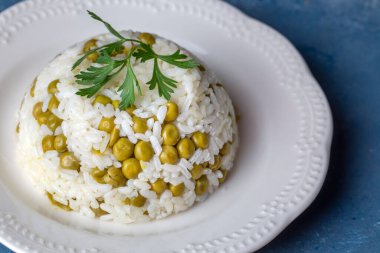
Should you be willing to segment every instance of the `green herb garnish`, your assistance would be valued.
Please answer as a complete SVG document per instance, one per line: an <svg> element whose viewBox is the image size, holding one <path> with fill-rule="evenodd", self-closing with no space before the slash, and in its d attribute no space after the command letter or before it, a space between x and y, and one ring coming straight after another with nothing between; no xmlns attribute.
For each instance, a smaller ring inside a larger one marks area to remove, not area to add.
<svg viewBox="0 0 380 253"><path fill-rule="evenodd" d="M108 23L92 12L88 10L88 14L94 19L103 23L111 34L119 39L115 42L101 46L85 52L83 56L74 63L72 69L76 68L90 54L96 52L100 55L95 62L96 64L89 67L75 76L77 84L88 86L79 90L77 94L82 96L91 97L95 95L102 87L116 75L125 68L127 70L123 83L118 87L118 91L121 92L121 100L119 108L124 109L133 104L135 100L135 86L141 96L140 85L133 70L131 62L132 57L143 62L150 60L154 61L153 71L151 80L147 82L150 90L158 88L159 96L163 96L165 99L170 100L171 95L176 87L176 81L164 75L159 68L158 61L160 60L184 69L189 69L197 67L198 63L193 59L182 53L178 50L174 53L170 55L162 55L156 54L150 45L143 42L144 41L124 37L118 32ZM113 59L110 55L114 52L122 52L124 42L132 42L132 47L124 59Z"/></svg>

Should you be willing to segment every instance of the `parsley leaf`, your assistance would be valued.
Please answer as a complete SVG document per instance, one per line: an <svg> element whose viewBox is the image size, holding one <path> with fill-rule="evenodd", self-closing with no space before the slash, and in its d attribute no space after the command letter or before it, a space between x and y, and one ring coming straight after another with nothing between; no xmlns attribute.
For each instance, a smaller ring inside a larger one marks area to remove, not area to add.
<svg viewBox="0 0 380 253"><path fill-rule="evenodd" d="M157 58L155 58L154 61L154 65L153 74L151 80L146 83L149 84L149 90L153 90L157 85L159 93L159 96L164 96L165 99L170 100L171 95L169 94L174 92L172 88L176 88L176 81L167 77L160 71Z"/></svg>
<svg viewBox="0 0 380 253"><path fill-rule="evenodd" d="M116 37L122 40L125 39L122 35L115 30L110 24L102 19L96 14L94 12L88 11L87 11L90 16L94 19L103 23L109 31L112 34Z"/></svg>
<svg viewBox="0 0 380 253"><path fill-rule="evenodd" d="M95 48L84 53L85 54L81 57L73 64L72 69L72 70L79 66L87 57L88 56L93 53L99 51L109 52L110 55L114 50L119 50L122 46L124 42L125 41L117 41L113 43L112 43L99 47Z"/></svg>
<svg viewBox="0 0 380 253"><path fill-rule="evenodd" d="M94 95L109 81L112 76L111 73L114 69L118 67L119 64L113 60L106 52L103 52L98 58L96 62L104 65L98 67L93 65L84 71L81 71L78 75L74 76L77 78L76 83L84 85L93 85L93 86L79 90L77 93L79 95L90 97Z"/></svg>
<svg viewBox="0 0 380 253"><path fill-rule="evenodd" d="M157 58L170 64L182 68L187 69L191 69L196 67L199 65L194 59L190 59L185 61L182 60L189 58L185 55L180 53L180 50L177 50L176 52L171 55L157 55Z"/></svg>
<svg viewBox="0 0 380 253"><path fill-rule="evenodd" d="M135 94L134 87L136 86L138 89L139 94L141 95L141 89L137 79L134 73L131 65L130 60L128 60L127 65L127 72L126 77L124 81L120 87L119 86L118 91L121 91L121 99L120 108L126 108L134 104L135 98Z"/></svg>
<svg viewBox="0 0 380 253"><path fill-rule="evenodd" d="M144 62L151 59L157 59L157 58L170 64L181 68L188 69L194 68L198 66L199 64L193 59L183 60L188 58L188 56L184 54L180 53L180 50L178 50L174 53L170 55L159 55L154 52L152 48L148 45L141 45L134 55L136 58L141 60L141 62Z"/></svg>
<svg viewBox="0 0 380 253"><path fill-rule="evenodd" d="M164 97L165 99L170 100L171 94L177 86L176 81L164 75L160 70L158 62L159 60L181 68L188 69L197 67L198 63L193 59L182 53L178 50L174 53L170 55L162 55L156 54L150 45L143 42L144 41L124 37L118 32L107 22L91 11L87 13L94 19L103 23L111 34L115 36L118 40L114 42L90 50L86 52L73 64L72 69L76 68L91 54L97 52L99 55L95 63L75 76L78 84L86 86L85 88L81 88L77 93L78 95L85 96L89 98L95 95L101 89L116 75L126 68L125 76L121 84L118 88L118 92L120 92L121 100L119 107L121 110L132 105L135 101L135 86L139 95L142 95L140 84L134 72L131 61L132 57L143 62L150 60L154 61L153 73L151 79L146 83L152 91L157 87L159 95ZM125 42L132 42L132 47L129 53L122 59L113 59L111 55L123 52Z"/></svg>

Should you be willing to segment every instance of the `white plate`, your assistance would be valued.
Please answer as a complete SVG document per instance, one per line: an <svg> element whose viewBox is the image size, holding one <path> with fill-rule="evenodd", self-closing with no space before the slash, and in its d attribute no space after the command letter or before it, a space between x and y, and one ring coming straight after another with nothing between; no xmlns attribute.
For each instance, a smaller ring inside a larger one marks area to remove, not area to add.
<svg viewBox="0 0 380 253"><path fill-rule="evenodd" d="M16 5L0 14L0 141L0 241L12 249L19 252L210 252L247 252L259 249L275 237L311 203L319 191L327 171L332 132L332 121L329 106L321 90L298 53L287 40L267 26L247 17L237 10L222 2L210 0L105 0L72 1L50 0L30 0ZM48 205L42 205L34 200L34 191L28 189L21 176L14 160L16 112L23 96L34 77L55 55L70 45L105 31L102 25L90 19L85 9L93 10L118 28L154 32L177 42L194 53L214 70L230 92L241 119L239 123L241 144L234 171L224 185L206 201L185 212L157 222L119 227L86 220L76 215L55 211ZM114 230L112 235L103 235L110 230Z"/></svg>

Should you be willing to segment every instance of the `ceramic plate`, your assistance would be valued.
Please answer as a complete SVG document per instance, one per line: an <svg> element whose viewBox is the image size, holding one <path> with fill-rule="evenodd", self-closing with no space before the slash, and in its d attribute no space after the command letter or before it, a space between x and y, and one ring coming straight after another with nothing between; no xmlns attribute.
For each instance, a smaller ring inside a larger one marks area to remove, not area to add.
<svg viewBox="0 0 380 253"><path fill-rule="evenodd" d="M85 1L31 0L17 4L0 14L0 169L0 241L17 252L134 252L251 252L267 244L304 210L313 201L320 189L327 171L332 132L332 120L330 110L324 95L299 54L286 39L269 27L248 17L225 3L211 0L89 0ZM35 192L29 188L15 161L15 138L16 114L24 93L34 78L53 57L70 45L105 31L102 25L90 19L85 9L94 11L118 28L157 33L187 48L208 65L224 83L233 100L240 118L239 125L241 144L235 167L225 184L206 201L182 213L162 220L149 223L120 226L88 220L77 215L53 209L34 200Z"/></svg>

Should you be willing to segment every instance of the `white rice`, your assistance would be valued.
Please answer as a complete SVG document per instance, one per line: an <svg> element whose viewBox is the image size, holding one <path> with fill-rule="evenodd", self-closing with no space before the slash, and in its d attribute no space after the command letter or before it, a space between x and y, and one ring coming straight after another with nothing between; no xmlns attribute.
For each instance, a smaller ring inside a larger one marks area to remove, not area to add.
<svg viewBox="0 0 380 253"><path fill-rule="evenodd" d="M197 68L191 69L184 69L159 61L160 70L167 76L177 81L177 88L170 99L178 105L180 114L174 123L180 131L181 138L188 136L197 131L206 132L209 137L209 145L207 149L198 149L190 159L181 159L177 165L161 164L159 157L162 150L162 141L161 132L167 110L165 99L158 96L157 88L151 91L145 83L151 79L153 64L151 60L144 63L132 61L134 71L140 83L143 96L136 95L134 115L147 119L148 130L144 133L134 133L132 117L126 112L115 108L111 105L91 104L92 100L75 94L81 86L75 83L75 76L80 70L71 71L71 67L80 55L84 43L80 43L66 50L50 63L37 78L34 97L30 96L28 91L19 113L19 131L18 152L22 166L28 169L35 187L41 191L50 193L56 202L69 206L72 210L89 217L95 217L94 209L99 208L108 213L100 217L101 220L123 223L146 221L150 219L159 219L187 209L197 201L202 201L220 185L218 179L224 175L219 171L203 170L209 181L208 193L197 198L194 190L195 184L191 177L191 170L194 165L206 162L212 163L225 143L232 143L230 152L222 158L222 169L228 170L232 168L238 144L237 128L233 106L229 96L212 73L208 71L201 71ZM124 186L113 189L111 185L97 183L90 174L92 169L96 167L103 170L111 166L120 168L121 164L107 148L110 137L108 133L98 130L97 127L102 117L114 117L115 126L120 129L120 136L125 136L133 143L143 140L151 143L155 156L148 162L142 162L143 170L136 179L128 180ZM56 150L43 153L41 143L44 136L63 134L67 137L68 150L81 160L80 172L59 168L59 154ZM60 103L53 113L64 121L53 133L46 125L39 126L32 114L33 107L38 102L43 101L43 111L47 110L51 95L47 93L47 85L55 79L59 79L56 96ZM169 188L159 196L150 187L159 178L174 185L184 183L186 189L183 195L174 198ZM126 71L122 72L111 80L100 93L114 100L119 100L120 96L116 89ZM178 49L186 52L170 41L157 37L153 49L160 54L172 54ZM135 197L139 194L148 200L142 208L124 204L124 199ZM116 40L108 34L96 37L99 46ZM123 35L136 38L139 34L124 30ZM92 64L86 60L79 66L82 70ZM99 156L92 153L93 148L105 153ZM153 115L158 121L152 120ZM131 45L126 43L126 47Z"/></svg>

